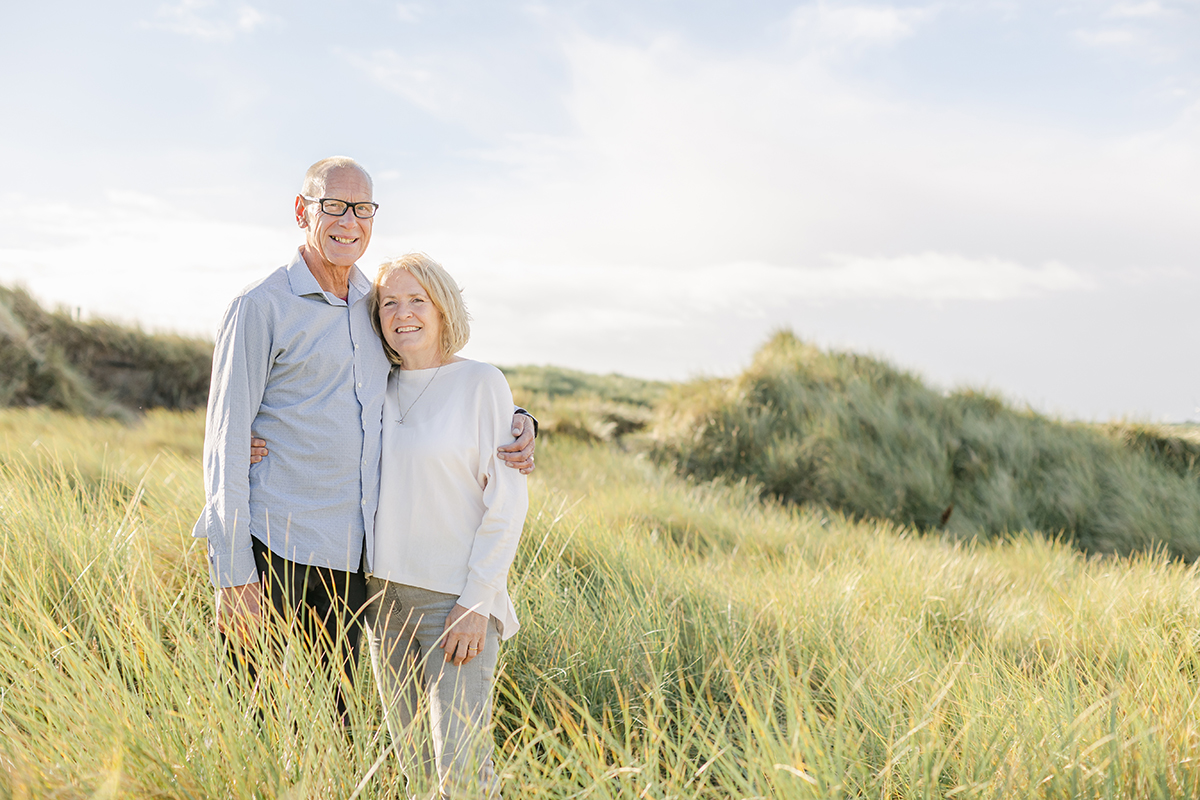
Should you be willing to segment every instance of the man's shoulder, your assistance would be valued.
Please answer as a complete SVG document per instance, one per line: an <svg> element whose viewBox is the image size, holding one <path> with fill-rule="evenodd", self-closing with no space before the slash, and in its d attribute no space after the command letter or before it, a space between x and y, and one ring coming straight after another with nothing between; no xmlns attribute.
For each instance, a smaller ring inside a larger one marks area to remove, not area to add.
<svg viewBox="0 0 1200 800"><path fill-rule="evenodd" d="M241 327L251 320L256 320L256 325L271 328L281 319L288 318L295 315L288 309L289 301L295 297L289 283L287 266L278 268L256 281L246 286L232 298L227 307L221 325L221 330L232 330Z"/></svg>
<svg viewBox="0 0 1200 800"><path fill-rule="evenodd" d="M244 311L251 309L266 318L277 318L281 313L286 314L286 306L296 298L289 281L288 266L281 266L265 276L243 288L230 302L230 313L237 309Z"/></svg>
<svg viewBox="0 0 1200 800"><path fill-rule="evenodd" d="M273 298L284 292L291 294L286 266L281 266L265 276L243 288L236 297L250 298L259 302Z"/></svg>

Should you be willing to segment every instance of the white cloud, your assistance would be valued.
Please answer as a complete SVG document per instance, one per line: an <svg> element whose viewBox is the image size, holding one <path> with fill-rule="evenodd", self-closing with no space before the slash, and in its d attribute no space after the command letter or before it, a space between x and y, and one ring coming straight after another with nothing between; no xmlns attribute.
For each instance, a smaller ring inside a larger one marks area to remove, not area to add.
<svg viewBox="0 0 1200 800"><path fill-rule="evenodd" d="M1074 32L1074 37L1083 44L1095 47L1128 47L1144 43L1144 37L1140 32L1127 28L1108 27L1110 28L1086 29L1081 29Z"/></svg>
<svg viewBox="0 0 1200 800"><path fill-rule="evenodd" d="M1105 12L1104 16L1109 18L1124 19L1145 19L1165 16L1170 13L1162 4L1153 0L1149 0L1145 2L1119 3L1111 7Z"/></svg>
<svg viewBox="0 0 1200 800"><path fill-rule="evenodd" d="M266 15L249 5L234 5L214 0L181 0L177 4L160 6L155 15L155 20L146 25L203 40L227 41L240 34L250 33L267 21Z"/></svg>
<svg viewBox="0 0 1200 800"><path fill-rule="evenodd" d="M1093 22L1073 32L1073 38L1087 46L1110 49L1128 55L1137 56L1152 63L1178 63L1194 52L1194 42L1200 20L1200 5L1193 0L1178 0L1166 3L1155 0L1147 0L1140 2L1118 2L1097 13ZM1177 72L1173 80L1178 80L1183 76Z"/></svg>
<svg viewBox="0 0 1200 800"><path fill-rule="evenodd" d="M404 212L412 231L439 229L450 215L496 257L533 264L652 264L669 269L732 263L817 264L826 253L981 253L1019 264L1071 263L1111 269L1134 258L1145 264L1171 265L1194 258L1194 185L1200 181L1200 150L1191 125L1106 140L1090 131L1065 131L1022 120L964 110L909 106L842 79L831 69L801 56L786 62L771 54L719 58L668 39L639 48L576 37L565 48L573 74L568 108L576 128L570 135L511 137L487 153L494 169L476 176L468 194L458 186L437 187Z"/></svg>
<svg viewBox="0 0 1200 800"><path fill-rule="evenodd" d="M406 23L413 23L418 22L425 13L426 9L421 3L411 2L403 2L396 5L396 15L399 20Z"/></svg>
<svg viewBox="0 0 1200 800"><path fill-rule="evenodd" d="M348 62L367 75L379 86L406 99L418 107L435 114L441 110L447 97L446 86L438 84L435 74L428 66L422 65L391 50L377 50L366 56L342 51L336 51Z"/></svg>
<svg viewBox="0 0 1200 800"><path fill-rule="evenodd" d="M826 52L891 44L913 34L918 24L934 14L933 8L900 8L884 5L836 5L820 0L814 4L799 6L790 17L791 34L796 42L814 50Z"/></svg>
<svg viewBox="0 0 1200 800"><path fill-rule="evenodd" d="M797 270L792 285L797 296L818 299L863 297L882 298L904 298L935 301L954 300L1005 300L1056 292L1090 290L1096 287L1095 281L1082 272L1053 261L1034 267L995 257L970 258L950 253L928 252L889 258L840 255L831 257L833 268Z"/></svg>

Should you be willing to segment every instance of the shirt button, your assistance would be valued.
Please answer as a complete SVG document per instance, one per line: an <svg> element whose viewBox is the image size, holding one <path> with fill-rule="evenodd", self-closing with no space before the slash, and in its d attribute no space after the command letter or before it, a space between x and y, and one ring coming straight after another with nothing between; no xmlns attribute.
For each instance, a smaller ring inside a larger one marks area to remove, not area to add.
<svg viewBox="0 0 1200 800"><path fill-rule="evenodd" d="M357 386L358 388L362 388L362 382L358 382Z"/></svg>

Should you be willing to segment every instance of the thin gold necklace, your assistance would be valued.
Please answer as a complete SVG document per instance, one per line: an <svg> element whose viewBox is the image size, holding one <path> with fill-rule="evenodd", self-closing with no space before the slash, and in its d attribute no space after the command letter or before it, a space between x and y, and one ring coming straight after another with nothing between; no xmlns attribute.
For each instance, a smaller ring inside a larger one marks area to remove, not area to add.
<svg viewBox="0 0 1200 800"><path fill-rule="evenodd" d="M395 421L399 424L404 424L405 420L415 405L421 398L425 392L429 387L444 364L440 364L425 386L414 400L409 406L408 409L401 412L399 418ZM399 380L396 381L396 394L397 408L401 407Z"/></svg>

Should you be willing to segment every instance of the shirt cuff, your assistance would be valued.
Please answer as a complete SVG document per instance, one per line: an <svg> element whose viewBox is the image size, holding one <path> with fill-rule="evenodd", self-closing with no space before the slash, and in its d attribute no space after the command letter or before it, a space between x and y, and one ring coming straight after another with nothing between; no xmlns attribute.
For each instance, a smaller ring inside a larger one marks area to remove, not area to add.
<svg viewBox="0 0 1200 800"><path fill-rule="evenodd" d="M210 564L210 578L215 588L225 588L260 582L252 547L248 547L243 550L230 553L214 554L210 552L209 558Z"/></svg>
<svg viewBox="0 0 1200 800"><path fill-rule="evenodd" d="M460 596L458 603L467 609L486 616L490 616L498 593L494 588L485 584L473 583L468 583L466 587Z"/></svg>
<svg viewBox="0 0 1200 800"><path fill-rule="evenodd" d="M515 407L514 413L523 415L527 417L532 421L534 428L534 437L537 438L539 425L538 420L528 411L520 407Z"/></svg>

